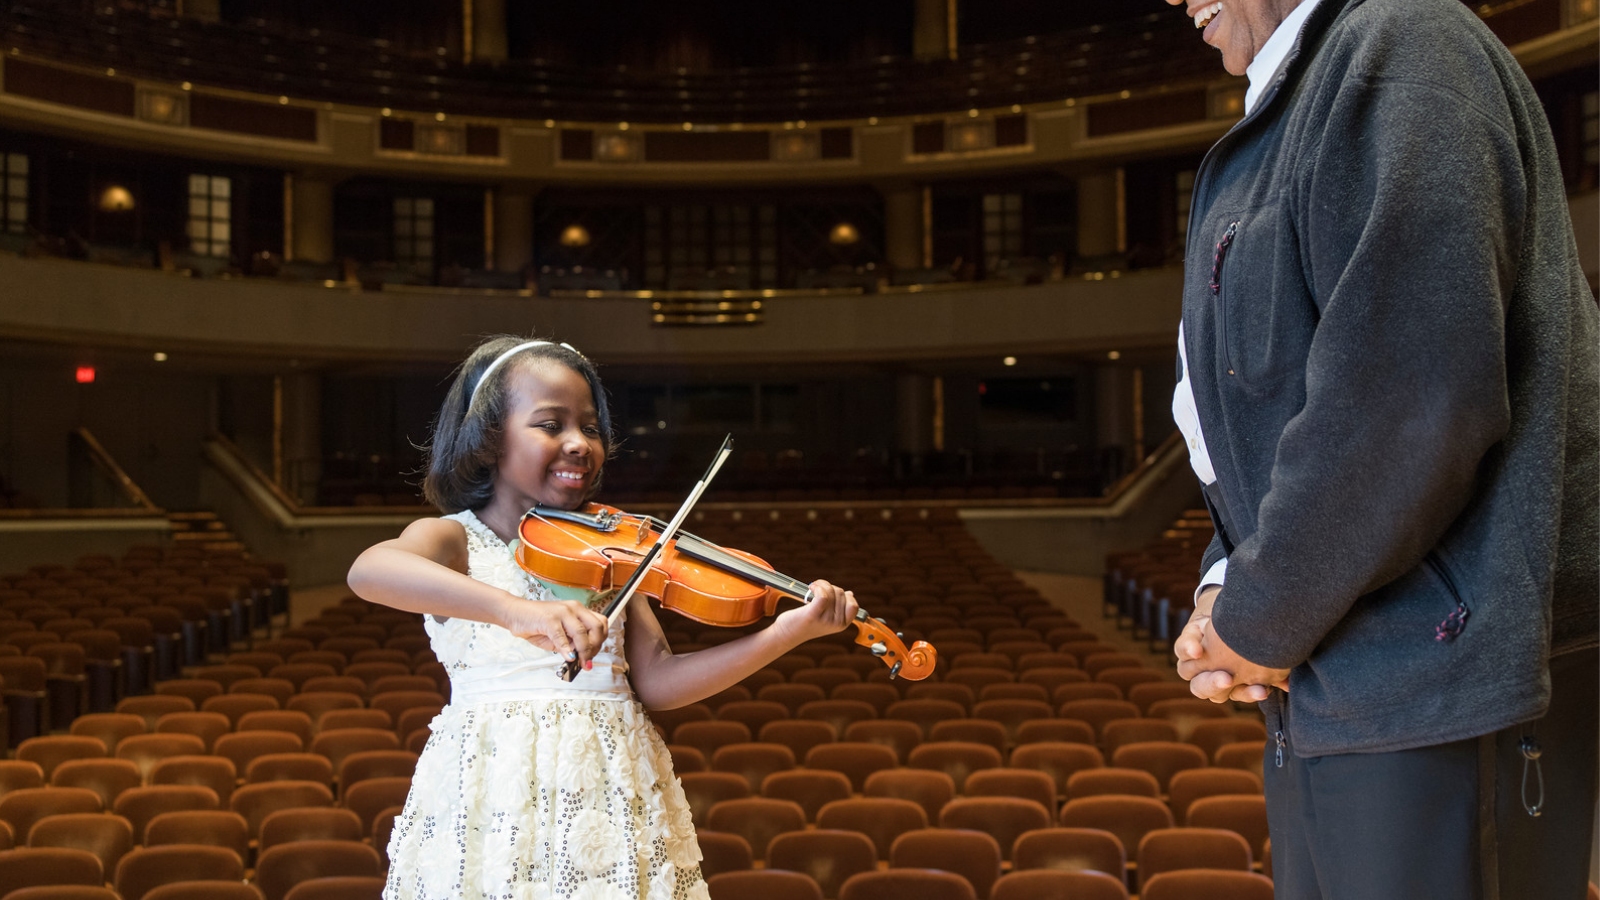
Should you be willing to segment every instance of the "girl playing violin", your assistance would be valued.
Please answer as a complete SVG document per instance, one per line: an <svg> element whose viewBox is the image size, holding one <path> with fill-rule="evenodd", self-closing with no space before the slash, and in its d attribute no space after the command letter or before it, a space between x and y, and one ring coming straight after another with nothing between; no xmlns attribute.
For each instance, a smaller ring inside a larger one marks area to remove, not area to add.
<svg viewBox="0 0 1600 900"><path fill-rule="evenodd" d="M349 587L368 601L422 614L435 652L450 674L452 699L436 719L390 842L385 900L512 898L523 900L676 900L708 897L688 806L665 745L643 711L684 706L727 688L804 641L845 629L857 612L854 596L820 580L811 585L813 602L786 610L759 632L704 650L674 655L647 600L636 595L609 631L592 592L543 583L518 567L509 546L524 512L537 504L574 510L594 494L613 441L607 400L593 363L568 345L502 335L482 342L462 364L434 425L424 485L426 499L450 515L413 522L400 535L363 551L349 572ZM584 667L569 684L557 672L572 658Z"/></svg>

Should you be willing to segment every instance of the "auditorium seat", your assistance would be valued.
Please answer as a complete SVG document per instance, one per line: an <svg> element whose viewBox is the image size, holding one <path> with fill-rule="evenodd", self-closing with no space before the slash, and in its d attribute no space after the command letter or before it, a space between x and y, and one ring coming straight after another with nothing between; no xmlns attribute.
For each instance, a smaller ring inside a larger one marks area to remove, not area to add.
<svg viewBox="0 0 1600 900"><path fill-rule="evenodd" d="M193 711L199 708L195 702L186 697L172 694L156 694L152 695L130 696L118 702L116 712L140 716L145 720L147 731L153 729L157 720L163 715L174 712Z"/></svg>
<svg viewBox="0 0 1600 900"><path fill-rule="evenodd" d="M191 880L167 884L153 889L145 894L145 900L262 900L262 896L258 888L251 884L233 881L205 880Z"/></svg>
<svg viewBox="0 0 1600 900"><path fill-rule="evenodd" d="M858 831L869 837L876 847L879 859L888 860L893 841L902 833L929 827L929 820L923 806L912 801L886 797L865 797L834 801L825 805L816 816L816 828Z"/></svg>
<svg viewBox="0 0 1600 900"><path fill-rule="evenodd" d="M923 737L923 730L918 724L909 721L888 719L877 719L853 723L844 730L844 740L848 742L881 744L893 750L899 762L903 764L909 756L911 749L920 744Z"/></svg>
<svg viewBox="0 0 1600 900"><path fill-rule="evenodd" d="M1225 744L1217 748L1213 757L1213 762L1216 766L1241 769L1259 775L1263 772L1263 763L1265 752L1265 741L1248 740Z"/></svg>
<svg viewBox="0 0 1600 900"><path fill-rule="evenodd" d="M227 692L220 683L209 679L191 678L174 678L157 681L153 687L157 695L187 698L195 709L207 698L221 695Z"/></svg>
<svg viewBox="0 0 1600 900"><path fill-rule="evenodd" d="M1137 870L1141 884L1148 884L1151 878L1162 873L1182 869L1214 869L1247 872L1251 870L1253 854L1246 840L1237 833L1225 829L1182 827L1149 831L1142 839L1137 851Z"/></svg>
<svg viewBox="0 0 1600 900"><path fill-rule="evenodd" d="M350 786L371 778L396 777L413 778L419 755L403 749L360 751L346 756L337 770L337 780L341 791L347 790Z"/></svg>
<svg viewBox="0 0 1600 900"><path fill-rule="evenodd" d="M144 845L150 847L177 844L200 844L220 847L233 851L242 861L250 858L250 836L247 822L237 812L220 810L196 810L167 812L157 815L146 823Z"/></svg>
<svg viewBox="0 0 1600 900"><path fill-rule="evenodd" d="M996 721L976 718L966 718L940 721L933 724L928 735L929 743L962 742L981 744L994 748L1003 758L1009 743L1005 726Z"/></svg>
<svg viewBox="0 0 1600 900"><path fill-rule="evenodd" d="M890 869L939 869L959 875L970 884L979 900L988 898L993 884L1001 875L1003 852L995 836L982 830L942 826L903 833L893 842L890 855Z"/></svg>
<svg viewBox="0 0 1600 900"><path fill-rule="evenodd" d="M774 838L768 848L767 868L796 871L806 875L817 884L823 897L832 900L845 880L856 873L877 870L877 852L870 838L855 830L815 829L781 834Z"/></svg>
<svg viewBox="0 0 1600 900"><path fill-rule="evenodd" d="M140 786L144 781L137 766L128 760L99 758L88 758L64 761L57 766L51 776L50 785L54 787L73 787L90 789L100 795L106 809L112 808L117 796L128 789Z"/></svg>
<svg viewBox="0 0 1600 900"><path fill-rule="evenodd" d="M1140 717L1138 708L1128 701L1108 699L1082 699L1068 701L1061 704L1056 713L1061 718L1074 719L1085 722L1095 729L1098 736L1102 735L1106 723L1121 719L1132 719Z"/></svg>
<svg viewBox="0 0 1600 900"><path fill-rule="evenodd" d="M1173 775L1184 770L1205 768L1208 764L1206 756L1199 748L1185 743L1166 741L1146 741L1124 745L1113 752L1111 762L1114 767L1137 769L1148 772L1155 777L1163 795L1167 793L1167 788Z"/></svg>
<svg viewBox="0 0 1600 900"><path fill-rule="evenodd" d="M105 887L82 885L49 885L23 888L5 894L5 900L120 900L115 891Z"/></svg>
<svg viewBox="0 0 1600 900"><path fill-rule="evenodd" d="M28 846L36 848L57 848L83 850L96 856L102 864L102 871L114 872L120 859L134 848L135 842L135 828L125 817L100 813L74 813L48 816L37 821L29 833Z"/></svg>
<svg viewBox="0 0 1600 900"><path fill-rule="evenodd" d="M862 790L863 797L877 797L907 800L915 803L922 807L929 822L937 822L939 813L954 797L956 793L954 781L947 773L935 771L904 768L897 768L875 772L868 777Z"/></svg>
<svg viewBox="0 0 1600 900"><path fill-rule="evenodd" d="M925 740L935 722L953 719L967 718L969 707L951 700L937 699L907 699L892 704L884 714L885 719L908 721L918 725L923 731ZM970 694L975 697L975 691Z"/></svg>
<svg viewBox="0 0 1600 900"><path fill-rule="evenodd" d="M1014 797L1036 802L1053 814L1057 808L1055 782L1051 776L1034 769L1024 768L1000 768L976 771L968 776L963 793L969 797Z"/></svg>
<svg viewBox="0 0 1600 900"><path fill-rule="evenodd" d="M405 805L411 785L411 778L390 776L369 778L351 786L343 795L340 802L342 806L356 813L362 822L363 833L369 833L378 815L390 807Z"/></svg>
<svg viewBox="0 0 1600 900"><path fill-rule="evenodd" d="M995 700L1022 700L1047 704L1050 699L1050 692L1044 687L1036 683L1005 682L986 685L979 690L978 699L980 703ZM1053 715L1053 707L1048 714Z"/></svg>
<svg viewBox="0 0 1600 900"><path fill-rule="evenodd" d="M758 733L763 725L769 722L787 719L791 716L789 708L778 702L757 700L740 700L723 703L715 710L717 720L737 722L745 725L752 734Z"/></svg>
<svg viewBox="0 0 1600 900"><path fill-rule="evenodd" d="M859 792L872 774L897 767L899 761L894 750L881 744L860 742L843 741L815 746L807 752L804 763L807 768L827 770L840 773L849 779L852 789Z"/></svg>
<svg viewBox="0 0 1600 900"><path fill-rule="evenodd" d="M904 699L909 700L939 700L959 704L960 714L946 714L942 717L951 718L966 717L970 709L976 702L977 694L975 690L967 685L955 684L939 681L923 681L910 684L904 688ZM935 712L945 712L939 708L934 707ZM919 707L907 707L915 712ZM915 717L907 717L916 722Z"/></svg>
<svg viewBox="0 0 1600 900"><path fill-rule="evenodd" d="M1017 837L1028 831L1050 827L1053 822L1053 807L1040 804L1036 801L1012 797L959 797L944 806L938 820L940 828L961 828L982 831L993 837L1002 849L1002 857L1009 862L1012 847Z"/></svg>
<svg viewBox="0 0 1600 900"><path fill-rule="evenodd" d="M846 776L838 772L809 769L797 769L769 774L762 782L761 795L768 798L794 801L804 810L808 822L814 821L817 813L827 802L852 797L852 784Z"/></svg>
<svg viewBox="0 0 1600 900"><path fill-rule="evenodd" d="M385 878L380 876L322 876L293 886L285 895L285 900L380 900L385 884Z"/></svg>
<svg viewBox="0 0 1600 900"><path fill-rule="evenodd" d="M158 718L154 732L160 734L189 734L200 738L204 743L207 753L218 737L233 730L233 723L226 715L216 712L197 711L170 713Z"/></svg>
<svg viewBox="0 0 1600 900"><path fill-rule="evenodd" d="M1262 779L1251 772L1219 767L1206 767L1180 771L1173 775L1168 787L1168 802L1178 823L1187 824L1188 809L1196 801L1204 797L1227 795L1256 795L1262 793Z"/></svg>
<svg viewBox="0 0 1600 900"><path fill-rule="evenodd" d="M958 793L963 792L966 779L969 774L980 769L999 768L1002 764L1001 754L991 746L969 742L952 741L924 743L913 749L908 759L908 766L946 772L954 780Z"/></svg>
<svg viewBox="0 0 1600 900"><path fill-rule="evenodd" d="M943 675L943 683L968 687L976 693L986 686L1015 683L1016 677L1011 670L992 667L973 667L953 670Z"/></svg>
<svg viewBox="0 0 1600 900"><path fill-rule="evenodd" d="M31 828L37 821L52 815L79 813L99 813L105 809L98 793L82 788L60 787L42 787L13 790L0 797L0 818L11 826L15 844L24 847Z"/></svg>
<svg viewBox="0 0 1600 900"><path fill-rule="evenodd" d="M716 720L712 721L692 721L681 724L671 734L672 743L693 747L709 760L719 748L725 745L752 742L752 732L743 723Z"/></svg>
<svg viewBox="0 0 1600 900"><path fill-rule="evenodd" d="M115 889L124 900L142 900L152 889L171 883L196 880L241 881L244 874L243 863L232 850L222 847L193 844L172 844L140 848L123 857L115 874Z"/></svg>
<svg viewBox="0 0 1600 900"><path fill-rule="evenodd" d="M1267 737L1264 723L1258 718L1235 717L1223 719L1211 719L1195 722L1186 739L1204 752L1208 760L1214 760L1217 752L1222 746L1232 743L1252 742L1263 744Z"/></svg>
<svg viewBox="0 0 1600 900"><path fill-rule="evenodd" d="M1018 727L1016 734L1016 743L1019 749L1021 745L1045 742L1061 742L1091 745L1095 744L1094 730L1087 723L1070 719L1052 718L1022 722Z"/></svg>
<svg viewBox="0 0 1600 900"><path fill-rule="evenodd" d="M201 738L187 734L145 734L130 736L119 743L116 753L117 758L130 760L138 766L147 784L154 766L164 759L181 756L198 756L207 754L207 747Z"/></svg>
<svg viewBox="0 0 1600 900"><path fill-rule="evenodd" d="M376 878L381 875L381 859L376 850L357 841L325 840L304 840L277 845L261 852L256 869L257 882L266 900L283 900L294 886L319 878L341 876L349 877Z"/></svg>
<svg viewBox="0 0 1600 900"><path fill-rule="evenodd" d="M0 884L6 885L9 897L26 888L44 887L56 885L101 887L106 881L99 858L87 851L67 848L31 848L20 846L0 854ZM138 900L124 895L124 900Z"/></svg>
<svg viewBox="0 0 1600 900"><path fill-rule="evenodd" d="M260 853L274 846L299 840L332 840L361 841L365 836L360 818L351 810L333 807L284 808L268 815L261 823L258 842Z"/></svg>
<svg viewBox="0 0 1600 900"><path fill-rule="evenodd" d="M712 755L711 766L713 772L730 772L738 774L746 779L753 794L758 793L763 779L774 773L794 769L796 762L793 751L782 745L749 742L722 746Z"/></svg>
<svg viewBox="0 0 1600 900"><path fill-rule="evenodd" d="M42 767L35 763L19 760L10 760L0 759L0 799L12 791L30 788L43 788L46 784Z"/></svg>
<svg viewBox="0 0 1600 900"><path fill-rule="evenodd" d="M795 715L797 719L821 721L832 725L838 733L843 733L854 723L878 719L878 709L866 701L845 699L811 700L801 705Z"/></svg>
<svg viewBox="0 0 1600 900"><path fill-rule="evenodd" d="M286 707L290 699L299 690L294 682L283 677L270 676L259 678L247 678L234 682L229 689L228 693L245 694L259 694L271 697L282 707ZM291 667L287 665L274 668L274 672Z"/></svg>
<svg viewBox="0 0 1600 900"><path fill-rule="evenodd" d="M279 781L243 785L236 790L230 799L229 809L245 818L251 839L258 837L260 823L271 813L283 809L334 805L332 792L326 785L309 781Z"/></svg>
<svg viewBox="0 0 1600 900"><path fill-rule="evenodd" d="M1127 848L1137 848L1144 835L1152 830L1175 827L1169 808L1159 800L1151 797L1119 795L1105 795L1071 799L1065 804L1058 815L1058 823L1064 827L1101 829L1114 835L1127 853Z"/></svg>
<svg viewBox="0 0 1600 900"><path fill-rule="evenodd" d="M107 755L104 743L99 738L71 735L50 735L30 738L21 742L15 751L16 759L26 762L31 762L39 766L45 779L49 780L57 766L71 760L102 758Z"/></svg>
<svg viewBox="0 0 1600 900"><path fill-rule="evenodd" d="M125 713L103 712L85 714L72 721L69 730L72 735L98 738L105 746L105 756L113 755L118 742L125 737L145 733L149 730L143 717Z"/></svg>
<svg viewBox="0 0 1600 900"><path fill-rule="evenodd" d="M673 771L680 775L688 772L709 771L709 765L703 753L697 747L670 743L666 745L673 764Z"/></svg>
<svg viewBox="0 0 1600 900"><path fill-rule="evenodd" d="M800 805L789 801L755 797L727 800L716 804L709 813L706 821L709 829L738 835L748 841L754 861L763 861L769 844L774 837L787 832L804 831L806 824L805 814ZM828 827L819 821L819 827Z"/></svg>
<svg viewBox="0 0 1600 900"><path fill-rule="evenodd" d="M1109 757L1114 759L1116 752L1122 747L1129 744L1154 741L1163 742L1175 742L1179 740L1178 729L1171 722L1163 719L1144 719L1119 719L1106 723L1102 730L1101 746Z"/></svg>
<svg viewBox="0 0 1600 900"><path fill-rule="evenodd" d="M726 872L713 876L707 880L707 889L711 900L746 900L746 898L759 897L765 900L823 900L823 895L817 883L802 873L773 869Z"/></svg>
<svg viewBox="0 0 1600 900"><path fill-rule="evenodd" d="M1013 845L1012 862L1014 871L1037 869L1099 872L1114 876L1118 884L1122 884L1127 861L1126 851L1115 834L1100 828L1052 827L1027 832L1019 836Z"/></svg>
<svg viewBox="0 0 1600 900"><path fill-rule="evenodd" d="M967 880L953 873L934 869L917 869L903 868L857 874L847 880L841 888L838 900L977 900L976 892Z"/></svg>
<svg viewBox="0 0 1600 900"><path fill-rule="evenodd" d="M994 886L989 900L1092 900L1127 900L1129 895L1120 877L1097 871L1068 871L1056 869L1035 868L1023 871L1014 871L1002 877Z"/></svg>
<svg viewBox="0 0 1600 900"><path fill-rule="evenodd" d="M692 815L693 821L697 828L705 826L707 816L714 805L724 800L745 798L751 796L750 782L740 773L713 771L685 773L678 776Z"/></svg>
<svg viewBox="0 0 1600 900"><path fill-rule="evenodd" d="M1265 797L1261 795L1218 795L1201 798L1191 803L1187 810L1186 823L1188 827L1225 829L1233 831L1245 838L1256 857L1265 856L1265 844L1269 838Z"/></svg>
<svg viewBox="0 0 1600 900"><path fill-rule="evenodd" d="M1145 713L1148 717L1169 719L1179 722L1186 720L1231 718L1233 714L1227 704L1216 703L1191 696L1186 698L1177 698L1157 700L1151 703Z"/></svg>
<svg viewBox="0 0 1600 900"><path fill-rule="evenodd" d="M696 837L702 853L701 868L703 876L709 878L722 872L748 870L752 867L753 859L749 844L741 835L696 828Z"/></svg>
<svg viewBox="0 0 1600 900"><path fill-rule="evenodd" d="M1255 873L1201 869L1185 869L1166 872L1150 878L1141 891L1141 900L1272 900L1274 895L1272 880Z"/></svg>

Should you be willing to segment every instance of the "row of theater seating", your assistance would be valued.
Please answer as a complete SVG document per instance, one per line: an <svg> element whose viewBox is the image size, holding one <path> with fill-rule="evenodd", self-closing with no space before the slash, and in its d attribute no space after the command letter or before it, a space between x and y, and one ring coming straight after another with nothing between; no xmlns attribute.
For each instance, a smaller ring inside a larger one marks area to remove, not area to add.
<svg viewBox="0 0 1600 900"><path fill-rule="evenodd" d="M1107 555L1104 579L1104 601L1106 614L1115 619L1119 627L1130 629L1134 636L1147 639L1153 649L1168 649L1194 609L1194 594L1199 581L1202 556L1214 534L1213 525L1205 508L1184 511L1159 538L1133 550L1113 552Z"/></svg>
<svg viewBox="0 0 1600 900"><path fill-rule="evenodd" d="M0 882L8 886L80 884L128 900L242 896L269 900L377 897L386 863L387 831L407 793L427 724L443 705L449 682L430 651L418 617L384 613L360 604L357 617L331 611L221 657L210 656L153 685L153 693L126 696L113 712L84 714L70 722L69 732L23 740L12 761L0 762L0 842L13 841L21 848L0 853Z"/></svg>
<svg viewBox="0 0 1600 900"><path fill-rule="evenodd" d="M927 61L886 57L867 63L749 69L671 75L562 66L531 59L492 66L462 66L445 57L409 58L372 45L340 47L336 38L155 17L143 12L97 6L94 17L44 4L13 4L3 20L7 42L45 56L177 82L185 81L275 95L426 111L587 121L766 121L848 119L1028 103L1111 92L1213 75L1214 64L1186 33L1187 19L1159 14L1045 36L965 48L963 59Z"/></svg>
<svg viewBox="0 0 1600 900"><path fill-rule="evenodd" d="M828 567L861 580L863 604L904 618L908 638L937 637L950 652L928 682L889 680L889 669L842 636L813 642L702 704L656 714L703 830L709 874L735 884L742 856L721 864L720 848L747 846L752 868L765 863L773 825L801 816L800 834L828 834L859 805L893 804L897 815L871 814L874 829L892 823L922 827L974 815L1000 818L979 829L1010 857L1017 826L1004 818L1021 808L1028 824L1055 833L1097 803L1135 801L1161 808L1160 828L1187 822L1195 805L1240 798L1217 794L1208 779L1232 777L1245 802L1260 802L1257 782L1241 770L1206 765L1228 737L1260 737L1259 722L1239 732L1227 720L1140 716L1177 697L1155 677L1121 681L1117 670L1138 669L1139 657L1122 658L988 557L953 517L941 513L798 517L721 513L704 515L693 527L804 569ZM172 810L172 815L238 815L257 847L233 854L245 872L260 862L263 819L252 797L290 797L287 807L353 812L363 850L380 855L408 778L428 731L419 725L448 694L448 681L428 651L418 618L372 608L352 598L316 618L156 683L154 694L122 699L123 725L136 718L147 731L116 739L101 757L56 761L43 791L66 790L93 769L121 769L123 792L109 801L96 795L105 820L155 804L136 791L185 786L217 796L215 805ZM1171 770L1103 764L1138 760L1139 738L1177 738L1197 742L1169 742L1191 757ZM679 652L731 639L738 629L708 629L666 614L668 637ZM389 708L393 694L407 691L429 695L416 715ZM151 760L147 747L180 737L190 753ZM119 717L80 717L71 730L86 738ZM1137 859L1139 833L1112 833L1125 859ZM1081 701L1118 703L1103 719L1088 707L1060 707ZM314 871L375 878L372 872L309 864ZM356 732L377 742L339 750L338 743ZM304 840L277 847L269 830L266 849L313 848ZM872 841L886 865L894 841ZM155 818L142 811L124 819L144 821L145 835ZM20 756L42 758L45 745L30 745ZM1093 812L1101 827L1123 828L1112 818ZM129 787L128 766L141 771L137 786ZM1259 760L1260 740L1243 742ZM822 798L835 800L824 824ZM251 749L264 740L275 753ZM1086 719L1056 716L1082 710ZM783 807L775 819L765 804ZM101 861L101 877L116 877ZM966 833L949 825L940 834Z"/></svg>

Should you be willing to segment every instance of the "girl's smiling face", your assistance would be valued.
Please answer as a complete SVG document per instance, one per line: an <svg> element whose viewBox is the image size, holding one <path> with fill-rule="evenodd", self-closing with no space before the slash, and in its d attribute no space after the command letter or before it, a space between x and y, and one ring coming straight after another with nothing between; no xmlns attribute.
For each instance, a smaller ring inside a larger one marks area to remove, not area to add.
<svg viewBox="0 0 1600 900"><path fill-rule="evenodd" d="M599 419L589 385L581 374L557 362L534 359L518 364L506 377L507 408L502 428L502 444L494 479L494 505L508 504L519 513L538 503L565 509L579 508L586 500L600 472L605 456Z"/></svg>

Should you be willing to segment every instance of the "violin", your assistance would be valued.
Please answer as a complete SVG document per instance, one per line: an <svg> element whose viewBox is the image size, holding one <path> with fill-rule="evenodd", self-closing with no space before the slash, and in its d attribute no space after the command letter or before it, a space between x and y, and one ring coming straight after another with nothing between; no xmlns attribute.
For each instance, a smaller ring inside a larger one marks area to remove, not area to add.
<svg viewBox="0 0 1600 900"><path fill-rule="evenodd" d="M591 502L578 510L565 510L539 505L528 511L519 523L515 559L524 570L547 582L599 592L618 589L626 582L637 581L636 591L656 599L662 606L706 625L733 627L747 625L774 614L781 598L809 601L809 585L776 572L771 565L753 554L716 545L653 517L635 515ZM855 643L866 648L890 667L891 676L920 681L933 672L937 658L935 648L923 640L906 647L901 636L865 610L857 610ZM660 552L650 552L659 542Z"/></svg>

